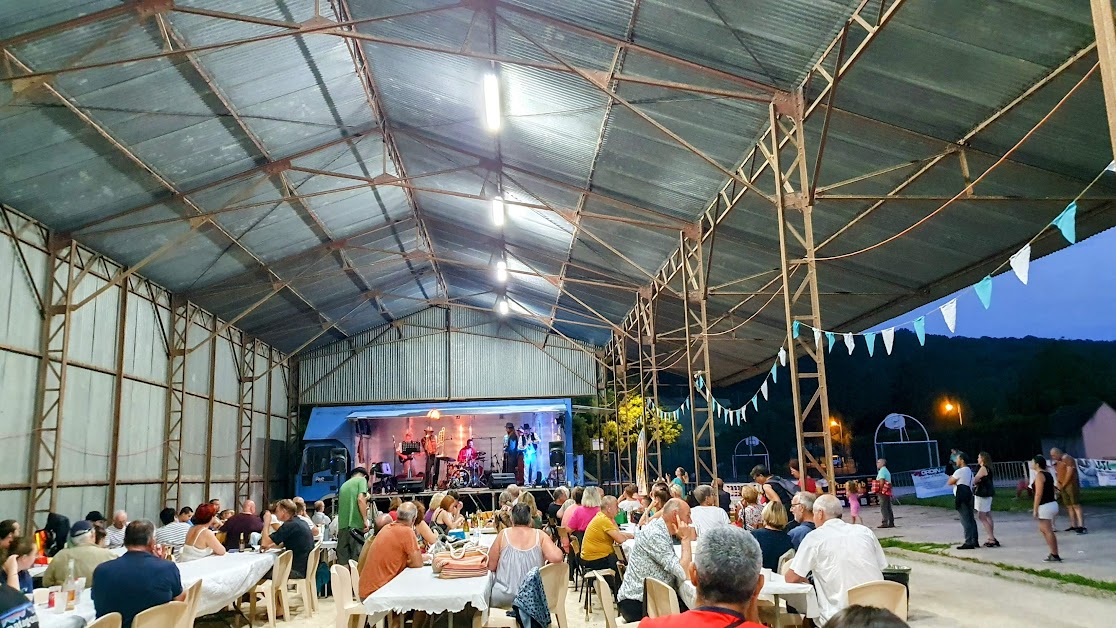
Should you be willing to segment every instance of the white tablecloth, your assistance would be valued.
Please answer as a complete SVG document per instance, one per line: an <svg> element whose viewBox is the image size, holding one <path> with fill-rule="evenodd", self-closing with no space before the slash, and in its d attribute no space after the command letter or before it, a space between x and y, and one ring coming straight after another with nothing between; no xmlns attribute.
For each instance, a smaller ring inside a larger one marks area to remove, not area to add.
<svg viewBox="0 0 1116 628"><path fill-rule="evenodd" d="M480 611L488 610L487 593L489 576L446 580L437 578L430 567L426 566L418 569L408 568L366 599L364 604L369 613L375 613L389 611L401 613L413 610L422 610L432 614L461 611L468 605Z"/></svg>
<svg viewBox="0 0 1116 628"><path fill-rule="evenodd" d="M801 612L805 609L806 616L812 618L818 617L818 606L813 586L807 583L787 583L782 575L764 571L764 584L759 598L774 602L776 595ZM696 589L691 582L685 581L678 592L681 600L690 608L696 608Z"/></svg>
<svg viewBox="0 0 1116 628"><path fill-rule="evenodd" d="M627 539L621 545L625 555L630 555L634 547L635 541L634 539ZM682 552L682 548L680 544L674 544L673 549L676 556L680 561Z"/></svg>
<svg viewBox="0 0 1116 628"><path fill-rule="evenodd" d="M184 591L197 581L202 580L201 594L197 612L199 616L217 612L253 588L273 565L276 553L233 553L222 556L211 556L199 560L176 564L179 568ZM96 616L90 589L86 589L74 610L66 613L55 613L43 606L36 608L41 628L69 628L69 617L78 616L91 623Z"/></svg>

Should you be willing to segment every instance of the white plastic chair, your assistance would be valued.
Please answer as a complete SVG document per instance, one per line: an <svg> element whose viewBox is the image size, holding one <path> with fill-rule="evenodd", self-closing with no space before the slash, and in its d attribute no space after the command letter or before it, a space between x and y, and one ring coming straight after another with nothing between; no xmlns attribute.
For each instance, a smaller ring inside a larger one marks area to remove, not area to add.
<svg viewBox="0 0 1116 628"><path fill-rule="evenodd" d="M618 615L611 589L607 582L604 578L596 578L594 584L598 595L601 600L605 621L606 628L621 628L627 626L631 626L638 625L639 621L630 623L623 621Z"/></svg>
<svg viewBox="0 0 1116 628"><path fill-rule="evenodd" d="M87 628L122 628L122 615L116 611L105 615L92 622Z"/></svg>
<svg viewBox="0 0 1116 628"><path fill-rule="evenodd" d="M776 572L782 574L784 573L784 566L790 562L795 555L795 551L793 548L788 550L780 557L778 562Z"/></svg>
<svg viewBox="0 0 1116 628"><path fill-rule="evenodd" d="M881 580L870 582L853 587L848 590L848 604L883 608L889 610L902 620L906 622L908 612L907 591L903 585L895 582Z"/></svg>
<svg viewBox="0 0 1116 628"><path fill-rule="evenodd" d="M359 595L359 585L360 571L356 560L350 559L348 566L351 576L352 589L354 593L354 601L361 602Z"/></svg>
<svg viewBox="0 0 1116 628"><path fill-rule="evenodd" d="M644 578L644 589L647 617L652 618L663 616L680 614L680 610L677 592L669 585L659 580L652 578Z"/></svg>
<svg viewBox="0 0 1116 628"><path fill-rule="evenodd" d="M357 595L354 588L350 570L340 565L335 565L330 569L331 575L331 583L336 609L335 624L336 628L348 628L351 624L353 618L364 617L373 624L377 624L387 616L387 612L369 614L362 602L355 599Z"/></svg>
<svg viewBox="0 0 1116 628"><path fill-rule="evenodd" d="M164 628L177 625L186 614L188 605L184 602L174 601L150 608L136 615L132 623L132 628Z"/></svg>
<svg viewBox="0 0 1116 628"><path fill-rule="evenodd" d="M250 619L255 617L257 596L262 596L267 613L269 628L275 628L277 605L281 605L285 609L284 617L286 622L290 622L291 612L286 600L287 584L293 560L293 553L289 550L281 553L276 559L272 571L272 579L262 581L250 594Z"/></svg>
<svg viewBox="0 0 1116 628"><path fill-rule="evenodd" d="M186 611L181 619L175 626L175 628L193 628L196 619L197 609L200 602L200 596L202 580L198 580L185 591L185 603L187 607Z"/></svg>
<svg viewBox="0 0 1116 628"><path fill-rule="evenodd" d="M569 589L568 585L569 581L570 564L563 562L561 563L547 564L541 568L540 573L543 582L544 590L550 612L556 617L558 628L570 628L566 613L566 600Z"/></svg>
<svg viewBox="0 0 1116 628"><path fill-rule="evenodd" d="M320 553L320 543L309 554L307 558L306 573L303 578L288 580L287 587L294 587L294 593L300 597L302 602L303 610L312 618L317 606L316 574Z"/></svg>

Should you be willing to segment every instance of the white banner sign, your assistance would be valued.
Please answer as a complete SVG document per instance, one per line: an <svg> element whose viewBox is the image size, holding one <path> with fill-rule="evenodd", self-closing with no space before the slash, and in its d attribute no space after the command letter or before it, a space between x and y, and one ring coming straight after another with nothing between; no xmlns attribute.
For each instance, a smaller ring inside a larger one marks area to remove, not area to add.
<svg viewBox="0 0 1116 628"><path fill-rule="evenodd" d="M944 466L940 466L921 470L912 471L912 476L917 498L923 498L947 495L952 495L952 487L946 484L950 476L946 474Z"/></svg>
<svg viewBox="0 0 1116 628"><path fill-rule="evenodd" d="M1088 488L1102 486L1116 486L1116 460L1092 459L1076 459L1081 487Z"/></svg>

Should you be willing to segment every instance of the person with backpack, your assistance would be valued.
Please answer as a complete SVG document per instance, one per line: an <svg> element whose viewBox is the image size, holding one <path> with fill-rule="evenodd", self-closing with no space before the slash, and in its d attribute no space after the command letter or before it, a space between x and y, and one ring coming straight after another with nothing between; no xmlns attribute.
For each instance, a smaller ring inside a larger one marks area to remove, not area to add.
<svg viewBox="0 0 1116 628"><path fill-rule="evenodd" d="M974 515L973 472L967 465L967 460L964 453L958 452L958 457L956 463L957 468L948 481L948 485L952 486L955 498L955 507L959 514L965 538L963 544L955 548L961 550L977 549L978 545L978 536L976 523Z"/></svg>
<svg viewBox="0 0 1116 628"><path fill-rule="evenodd" d="M987 452L982 451L978 455L979 468L974 477L974 506L977 517L981 522L986 532L988 540L984 544L984 548L1001 547L994 533L994 524L991 513L992 502L995 492L993 479L990 468L992 462L990 456Z"/></svg>
<svg viewBox="0 0 1116 628"><path fill-rule="evenodd" d="M760 490L767 501L777 501L788 508L794 492L797 492L798 488L792 481L773 475L765 465L756 465L751 471L750 475L754 481L760 485Z"/></svg>

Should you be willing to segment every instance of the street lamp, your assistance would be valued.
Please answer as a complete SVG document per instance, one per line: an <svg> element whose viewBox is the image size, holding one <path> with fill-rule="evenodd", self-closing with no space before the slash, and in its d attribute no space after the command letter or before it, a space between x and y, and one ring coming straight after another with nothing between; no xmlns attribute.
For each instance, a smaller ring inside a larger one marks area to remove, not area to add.
<svg viewBox="0 0 1116 628"><path fill-rule="evenodd" d="M959 419L959 424L963 427L963 417L961 407L959 403L955 406L952 402L946 401L943 408L946 413L951 413L956 409Z"/></svg>
<svg viewBox="0 0 1116 628"><path fill-rule="evenodd" d="M840 427L839 441L843 443L843 425L835 418L831 417L829 424L831 428Z"/></svg>

